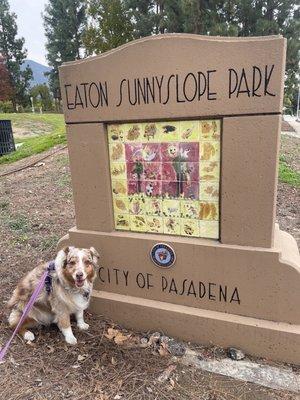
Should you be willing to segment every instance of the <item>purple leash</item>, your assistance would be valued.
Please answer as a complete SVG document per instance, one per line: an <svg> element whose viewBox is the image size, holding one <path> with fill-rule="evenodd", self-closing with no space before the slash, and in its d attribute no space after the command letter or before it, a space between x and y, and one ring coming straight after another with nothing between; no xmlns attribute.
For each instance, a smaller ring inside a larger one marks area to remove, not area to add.
<svg viewBox="0 0 300 400"><path fill-rule="evenodd" d="M45 285L45 281L50 271L54 269L54 263L50 262L46 270L45 270L38 283L28 302L24 308L23 313L19 321L10 338L4 347L1 349L0 354L0 362L3 361L6 354L10 346L12 341L16 335L20 327L21 326L28 315L33 306ZM48 290L47 291L49 294Z"/></svg>

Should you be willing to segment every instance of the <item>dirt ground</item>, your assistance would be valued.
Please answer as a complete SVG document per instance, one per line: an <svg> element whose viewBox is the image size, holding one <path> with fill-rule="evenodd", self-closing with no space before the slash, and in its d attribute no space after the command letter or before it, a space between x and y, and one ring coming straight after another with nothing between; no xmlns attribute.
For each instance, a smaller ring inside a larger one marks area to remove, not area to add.
<svg viewBox="0 0 300 400"><path fill-rule="evenodd" d="M79 332L74 328L79 343L75 348L66 345L56 327L39 329L35 344L26 345L21 338L15 339L5 363L0 366L1 398L8 400L58 400L62 399L127 400L153 399L162 400L176 399L209 400L258 400L299 399L296 394L269 389L198 370L193 367L182 366L171 354L162 356L151 347L141 348L140 341L144 333L122 331L123 334L132 336L121 346L106 336L113 323L100 317L87 314L87 321L91 327L88 332ZM49 260L54 258L57 241L75 224L67 152L63 150L44 160L39 166L30 168L0 179L0 274L1 280L0 301L1 311L20 277L42 260ZM281 227L294 235L300 244L299 199L300 191L285 184L279 184L277 217ZM282 149L284 154L291 158L290 163L295 165L299 163L291 153L298 143L296 139L284 137ZM5 311L0 314L0 347L9 337L6 320ZM0 169L0 174L39 159L40 155ZM160 382L158 378L168 368L171 373L166 381ZM218 358L218 353L213 348L206 350L210 357Z"/></svg>

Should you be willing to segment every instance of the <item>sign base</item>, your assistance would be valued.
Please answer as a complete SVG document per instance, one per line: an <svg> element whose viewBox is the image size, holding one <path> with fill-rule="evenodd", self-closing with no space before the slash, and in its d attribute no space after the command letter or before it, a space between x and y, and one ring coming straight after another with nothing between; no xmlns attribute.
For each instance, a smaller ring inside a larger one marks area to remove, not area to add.
<svg viewBox="0 0 300 400"><path fill-rule="evenodd" d="M67 235L59 241L59 248L69 245L84 247L94 246L100 253L101 264L91 303L91 310L110 318L127 327L138 330L157 330L179 339L204 344L213 344L225 347L233 346L239 347L249 354L274 360L300 364L300 316L299 312L300 296L300 257L295 239L275 226L274 246L270 248L228 245L212 240L142 234L137 234L130 232L102 232L88 231L72 228ZM154 245L162 241L172 247L176 255L176 263L169 268L160 268L154 265L149 254Z"/></svg>

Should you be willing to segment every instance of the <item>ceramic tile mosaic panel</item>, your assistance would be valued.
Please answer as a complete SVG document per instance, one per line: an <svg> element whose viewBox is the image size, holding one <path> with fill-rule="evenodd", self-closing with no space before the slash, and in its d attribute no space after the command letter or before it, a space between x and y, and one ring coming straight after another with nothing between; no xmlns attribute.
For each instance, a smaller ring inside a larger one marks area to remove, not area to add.
<svg viewBox="0 0 300 400"><path fill-rule="evenodd" d="M160 122L108 125L108 135L115 229L132 231L219 239L219 186L220 164L220 120L205 120L200 121L190 120L191 121Z"/></svg>

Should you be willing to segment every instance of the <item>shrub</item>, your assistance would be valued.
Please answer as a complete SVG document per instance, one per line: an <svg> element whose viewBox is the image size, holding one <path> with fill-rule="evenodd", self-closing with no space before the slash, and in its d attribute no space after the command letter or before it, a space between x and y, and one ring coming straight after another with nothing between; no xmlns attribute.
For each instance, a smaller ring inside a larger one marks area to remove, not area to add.
<svg viewBox="0 0 300 400"><path fill-rule="evenodd" d="M0 112L5 113L13 113L14 111L13 105L11 101L0 101Z"/></svg>

